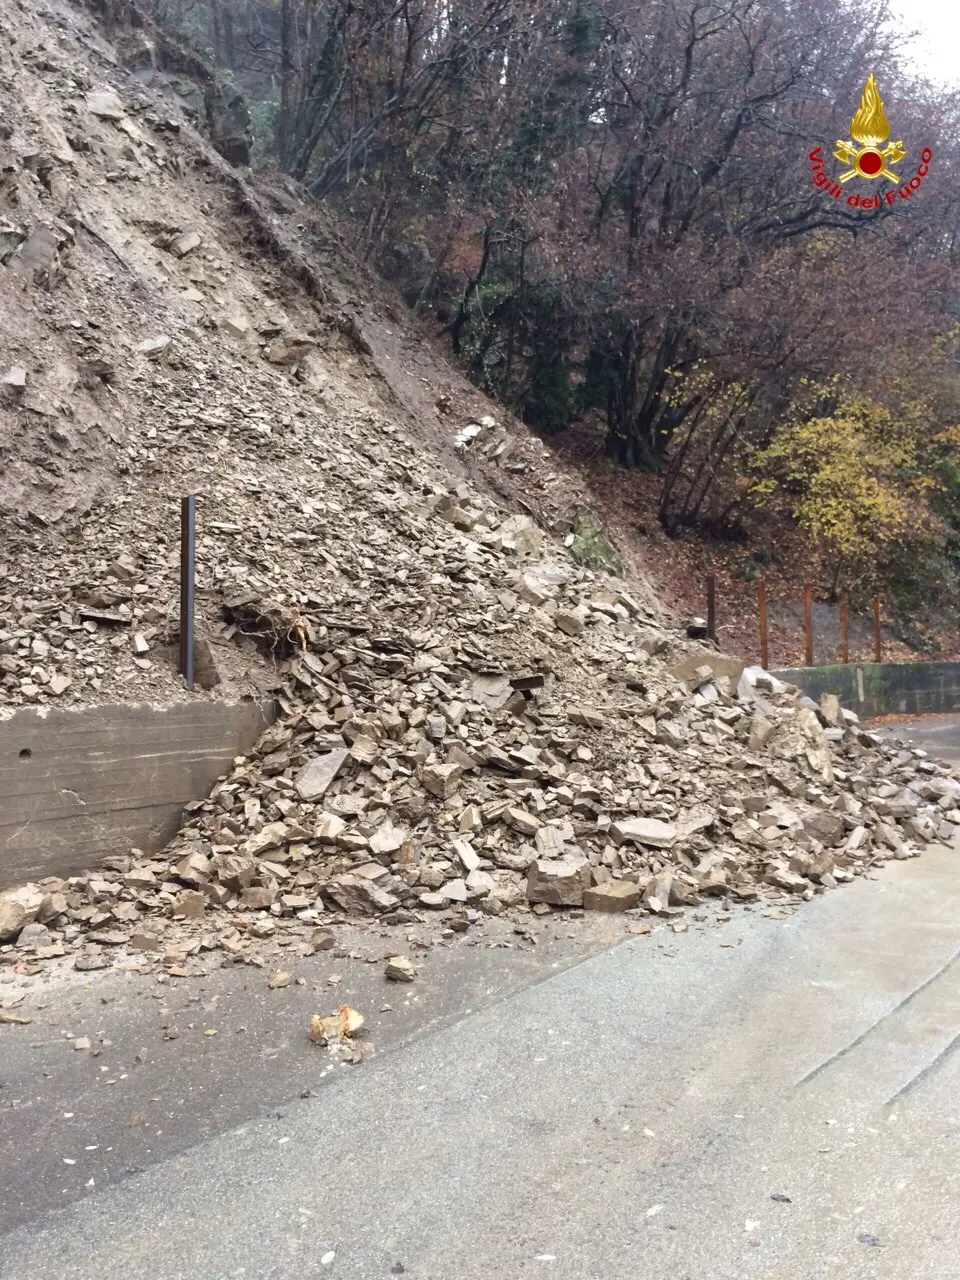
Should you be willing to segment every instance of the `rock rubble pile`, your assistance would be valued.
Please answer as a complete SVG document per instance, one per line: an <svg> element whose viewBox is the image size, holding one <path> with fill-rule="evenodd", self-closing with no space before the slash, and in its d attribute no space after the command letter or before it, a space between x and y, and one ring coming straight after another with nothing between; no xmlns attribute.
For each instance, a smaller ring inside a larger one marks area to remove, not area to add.
<svg viewBox="0 0 960 1280"><path fill-rule="evenodd" d="M163 855L113 857L89 874L27 887L0 899L0 940L39 959L76 950L83 965L102 964L132 948L176 965L203 948L241 957L259 941L293 929L308 950L330 922L349 915L408 925L436 912L449 927L466 928L482 914L545 913L568 907L675 918L707 897L727 903L801 901L852 879L885 859L916 856L925 842L951 839L960 823L960 783L923 753L886 741L826 694L818 707L772 677L657 627L623 585L573 564L524 516L505 517L461 485L404 511L407 537L381 548L381 579L393 578L371 599L301 600L298 606L228 594L226 605L242 625L280 653L279 718L205 800L189 805L182 830Z"/></svg>
<svg viewBox="0 0 960 1280"><path fill-rule="evenodd" d="M303 262L292 272L282 218L260 214L252 188L208 155L177 109L115 67L112 86L93 81L79 51L91 34L75 12L55 36L27 9L16 12L21 48L43 50L42 69L0 50L1 166L0 279L8 305L0 318L0 429L17 446L0 480L0 509L9 515L0 560L0 714L31 706L251 692L276 700L278 719L205 799L188 806L181 832L163 853L108 856L95 871L0 893L0 962L30 967L66 955L80 970L141 961L185 973L200 953L255 960L262 940L288 936L306 952L331 946L330 925L346 917L465 930L482 917L583 910L630 913L638 933L649 916L674 923L701 902L794 904L953 834L960 823L960 783L922 753L881 739L829 697L819 707L767 676L667 628L646 584L629 577L594 514L571 509L558 521L512 513L481 493L484 468L537 478L551 467L539 443L456 413L450 396L416 438L353 319L339 313ZM202 694L186 695L176 674L177 501L197 493ZM438 436L476 483L451 476L425 442ZM254 230L272 246L269 262L243 239Z"/></svg>

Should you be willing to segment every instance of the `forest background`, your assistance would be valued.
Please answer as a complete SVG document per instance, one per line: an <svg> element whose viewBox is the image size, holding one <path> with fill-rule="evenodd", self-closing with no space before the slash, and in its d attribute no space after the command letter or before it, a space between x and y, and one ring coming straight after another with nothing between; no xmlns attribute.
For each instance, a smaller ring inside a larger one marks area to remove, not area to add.
<svg viewBox="0 0 960 1280"><path fill-rule="evenodd" d="M168 0L140 0L155 21L211 61L247 104L254 165L294 180L331 212L351 250L403 296L415 322L486 392L587 471L605 503L627 512L651 559L689 607L705 571L720 572L731 610L749 619L754 580L762 574L784 601L798 600L805 581L828 606L847 591L854 612L879 593L893 636L916 657L960 649L960 415L958 262L960 95L919 78L905 56L905 35L882 0ZM837 200L814 185L810 156L818 147L832 179L847 167L836 158L870 73L875 74L892 132L907 154L893 167L901 182L852 180ZM780 610L786 662L800 650L799 610ZM880 191L878 210L849 205L846 196ZM933 158L911 191L925 148Z"/></svg>

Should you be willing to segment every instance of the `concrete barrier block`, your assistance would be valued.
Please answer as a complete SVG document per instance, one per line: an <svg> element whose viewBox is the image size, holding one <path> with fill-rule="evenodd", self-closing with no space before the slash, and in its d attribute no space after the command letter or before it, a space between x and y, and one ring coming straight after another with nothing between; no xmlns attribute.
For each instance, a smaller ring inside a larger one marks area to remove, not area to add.
<svg viewBox="0 0 960 1280"><path fill-rule="evenodd" d="M231 703L196 699L166 707L114 705L73 709L23 710L0 722L0 887L50 875L69 875L97 864L101 857L138 847L148 852L163 847L181 826L183 805L207 795L217 778L228 771L235 756L246 752L276 715L271 704Z"/></svg>

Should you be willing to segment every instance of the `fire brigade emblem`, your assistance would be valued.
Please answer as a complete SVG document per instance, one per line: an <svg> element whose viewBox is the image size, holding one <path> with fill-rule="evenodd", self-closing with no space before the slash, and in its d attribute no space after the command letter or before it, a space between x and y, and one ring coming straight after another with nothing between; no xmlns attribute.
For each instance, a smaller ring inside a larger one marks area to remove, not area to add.
<svg viewBox="0 0 960 1280"><path fill-rule="evenodd" d="M843 163L851 166L837 178L841 184L855 177L870 179L881 177L898 184L902 179L891 169L908 154L899 140L880 148L890 135L890 127L873 73L866 80L859 107L852 120L850 130L852 141L838 140L834 156Z"/></svg>

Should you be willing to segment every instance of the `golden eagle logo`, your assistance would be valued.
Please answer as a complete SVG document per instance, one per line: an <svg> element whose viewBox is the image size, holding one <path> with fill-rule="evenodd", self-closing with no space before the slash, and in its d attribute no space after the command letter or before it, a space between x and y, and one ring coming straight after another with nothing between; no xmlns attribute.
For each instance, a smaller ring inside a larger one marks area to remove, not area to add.
<svg viewBox="0 0 960 1280"><path fill-rule="evenodd" d="M852 120L850 131L853 142L838 140L834 156L850 168L837 179L842 184L855 177L870 179L881 177L898 184L901 178L889 167L898 163L908 154L899 140L880 149L890 134L890 127L873 73L869 73L859 107Z"/></svg>

